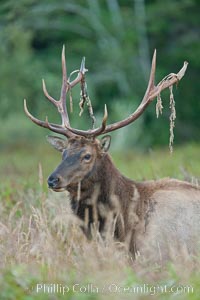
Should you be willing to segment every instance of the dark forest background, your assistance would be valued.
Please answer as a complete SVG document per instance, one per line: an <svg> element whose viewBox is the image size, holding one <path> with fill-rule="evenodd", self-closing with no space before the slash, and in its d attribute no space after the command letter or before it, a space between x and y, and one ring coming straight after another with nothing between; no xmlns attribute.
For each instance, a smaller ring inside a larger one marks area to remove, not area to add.
<svg viewBox="0 0 200 300"><path fill-rule="evenodd" d="M108 124L126 117L139 105L147 86L152 54L155 47L157 51L157 61L156 82L160 81L164 76L172 72L178 72L185 60L190 62L185 76L174 90L177 114L175 133L175 144L200 140L199 128L200 124L200 71L200 2L196 0L169 0L165 2L158 0L56 0L0 0L0 122L1 130L0 134L1 146L10 145L22 141L31 141L45 136L45 130L38 127L28 120L23 111L23 99L26 98L30 111L36 116L43 119L48 115L50 121L58 122L59 118L55 109L45 98L42 91L42 78L44 78L50 94L56 98L59 97L61 82L61 62L60 58L63 43L66 47L67 64L69 72L79 68L82 57L86 57L88 91L93 104L98 126L103 114L104 104L107 104L109 115ZM151 104L140 119L132 125L115 133L114 145L117 149L121 147L140 147L147 148L153 145L164 145L168 144L169 128L169 91L162 95L164 107L163 114L157 121L155 111L155 103ZM86 110L83 117L79 118L79 86L73 91L74 113L70 117L73 126L86 129L91 127L91 120Z"/></svg>

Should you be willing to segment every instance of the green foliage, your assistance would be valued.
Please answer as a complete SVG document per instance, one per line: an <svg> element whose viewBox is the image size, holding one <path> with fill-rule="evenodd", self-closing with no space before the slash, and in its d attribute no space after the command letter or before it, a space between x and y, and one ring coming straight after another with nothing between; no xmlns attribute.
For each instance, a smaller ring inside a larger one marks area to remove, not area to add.
<svg viewBox="0 0 200 300"><path fill-rule="evenodd" d="M22 121L26 126L18 125L19 119L26 119L23 110L23 98L27 99L29 108L32 113L40 118L45 119L47 112L50 120L59 121L56 112L44 98L41 86L41 78L45 78L49 92L58 99L61 82L61 74L60 57L62 45L66 45L68 72L79 68L82 56L86 56L86 65L89 70L87 77L89 94L99 121L103 113L104 104L108 103L109 123L126 117L136 108L145 92L150 65L150 58L154 48L158 49L157 81L170 72L177 72L186 59L189 63L189 67L185 77L181 81L175 94L177 113L175 136L175 141L180 142L199 139L199 125L200 103L197 96L200 92L198 73L200 59L198 54L200 50L199 33L199 18L198 13L200 5L196 0L168 1L165 6L158 0L151 1L91 0L64 1L48 0L41 1L35 0L1 1L0 12L0 24L1 28L0 37L0 108L0 125L7 129L4 125L5 119L9 118L11 126L20 128L14 137L9 131L7 139L0 134L3 143L29 134L28 122ZM155 107L153 103L136 124L130 126L122 133L118 132L115 137L121 140L116 145L126 145L130 147L136 144L145 147L154 144L168 144L167 139L169 128L168 96L164 95L164 113L162 119L156 121L155 112ZM71 119L75 127L88 128L91 124L87 114L82 118L78 117L79 88L73 94L75 111ZM31 124L34 137L40 129Z"/></svg>

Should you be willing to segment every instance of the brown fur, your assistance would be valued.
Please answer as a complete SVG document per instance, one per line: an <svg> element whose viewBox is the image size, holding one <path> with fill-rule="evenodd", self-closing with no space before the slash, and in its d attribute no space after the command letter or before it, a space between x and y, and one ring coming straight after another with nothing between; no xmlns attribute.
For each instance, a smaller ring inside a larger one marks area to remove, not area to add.
<svg viewBox="0 0 200 300"><path fill-rule="evenodd" d="M63 166L65 159L53 173L53 177L62 172L60 184L64 184L65 189L70 193L71 205L74 212L79 218L83 220L83 229L88 236L91 236L91 230L93 225L97 226L102 235L106 235L108 229L113 228L115 238L126 244L131 252L135 255L141 253L150 257L152 252L162 259L169 256L169 248L174 242L186 245L189 252L193 250L190 244L200 233L200 188L189 183L169 178L153 181L136 182L125 177L117 170L113 163L109 154L103 150L98 140L91 141L84 138L77 137L69 140L64 149L67 149L69 162L66 171ZM73 165L77 164L78 172L82 172L77 179L67 184L68 178L75 178L73 172L77 173L77 169ZM73 158L72 164L69 156L79 152L82 151L78 162ZM85 164L82 157L87 153L91 153L91 161Z"/></svg>

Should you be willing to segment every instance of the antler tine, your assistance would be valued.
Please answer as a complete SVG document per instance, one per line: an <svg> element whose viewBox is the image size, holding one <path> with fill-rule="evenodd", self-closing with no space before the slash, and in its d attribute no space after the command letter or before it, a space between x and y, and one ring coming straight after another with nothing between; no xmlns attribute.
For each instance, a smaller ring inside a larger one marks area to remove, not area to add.
<svg viewBox="0 0 200 300"><path fill-rule="evenodd" d="M156 50L155 48L152 60L150 75L148 84L147 89L145 93L144 97L142 101L142 103L145 103L147 101L148 97L149 94L151 90L155 87L154 83L155 79L156 63Z"/></svg>
<svg viewBox="0 0 200 300"><path fill-rule="evenodd" d="M81 63L81 64L77 77L71 82L69 82L70 88L72 88L84 78L85 74L85 73L89 70L85 68L85 57L83 57ZM76 72L75 70L74 72Z"/></svg>
<svg viewBox="0 0 200 300"><path fill-rule="evenodd" d="M96 131L95 136L100 135L102 133L104 133L106 126L108 115L107 106L105 103L104 110L104 115L102 120L102 124L100 128L99 127L99 131Z"/></svg>
<svg viewBox="0 0 200 300"><path fill-rule="evenodd" d="M105 103L104 112L104 116L102 122L102 127L105 129L107 121L108 115L107 106Z"/></svg>
<svg viewBox="0 0 200 300"><path fill-rule="evenodd" d="M104 115L102 121L101 127L100 127L96 129L91 130L91 137L93 137L103 134L105 132L108 115L107 106L105 103L104 110Z"/></svg>
<svg viewBox="0 0 200 300"><path fill-rule="evenodd" d="M46 85L44 79L42 79L42 83L43 91L47 99L51 102L57 107L57 103L56 99L55 99L51 96L49 94L47 90Z"/></svg>
<svg viewBox="0 0 200 300"><path fill-rule="evenodd" d="M60 97L58 110L61 115L62 121L62 125L65 126L70 126L68 114L66 104L66 95L68 91L67 74L66 66L65 51L65 47L63 44L62 55L62 82L61 93Z"/></svg>
<svg viewBox="0 0 200 300"><path fill-rule="evenodd" d="M83 57L81 62L80 71L82 74L86 74L84 73L88 70L85 68L85 57Z"/></svg>

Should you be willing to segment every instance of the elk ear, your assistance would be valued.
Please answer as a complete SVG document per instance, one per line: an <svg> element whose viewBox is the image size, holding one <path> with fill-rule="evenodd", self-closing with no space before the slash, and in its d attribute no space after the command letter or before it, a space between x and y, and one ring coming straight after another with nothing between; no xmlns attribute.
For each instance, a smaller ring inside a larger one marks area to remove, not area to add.
<svg viewBox="0 0 200 300"><path fill-rule="evenodd" d="M66 148L67 144L67 140L65 140L59 137L51 136L50 135L46 137L48 142L57 150L61 152Z"/></svg>
<svg viewBox="0 0 200 300"><path fill-rule="evenodd" d="M107 135L103 137L100 142L101 146L101 149L105 152L107 152L109 149L111 141L111 136L109 135Z"/></svg>

